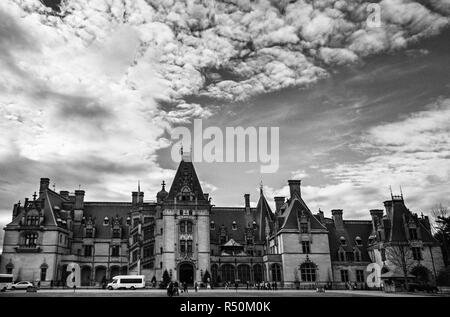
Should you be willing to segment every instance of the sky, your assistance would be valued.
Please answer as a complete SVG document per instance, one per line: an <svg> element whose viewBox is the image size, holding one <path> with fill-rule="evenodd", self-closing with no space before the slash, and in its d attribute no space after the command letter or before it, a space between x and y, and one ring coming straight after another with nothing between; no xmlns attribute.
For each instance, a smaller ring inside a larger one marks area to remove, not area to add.
<svg viewBox="0 0 450 317"><path fill-rule="evenodd" d="M146 200L154 200L163 180L170 186L178 164L169 156L174 142L169 136L175 127L184 126L192 129L193 119L202 119L204 127L280 127L280 167L275 174L260 173L259 163L194 163L204 191L209 192L215 205L241 206L244 202L243 194L250 193L253 206L257 203L260 183L272 208L274 195L288 196L287 179L302 179L302 197L314 213L322 209L328 217L331 209L343 209L345 219L369 219L369 209L383 208L383 201L402 190L407 206L414 212L428 214L436 204L450 205L450 0L411 1L405 0L372 1L379 4L381 24L378 28L367 24L369 2L324 0L316 1L259 1L239 0L217 1L86 0L72 1L4 0L0 5L0 227L11 221L12 205L39 190L39 178L48 176L55 191L85 189L87 201L129 201L139 179Z"/></svg>

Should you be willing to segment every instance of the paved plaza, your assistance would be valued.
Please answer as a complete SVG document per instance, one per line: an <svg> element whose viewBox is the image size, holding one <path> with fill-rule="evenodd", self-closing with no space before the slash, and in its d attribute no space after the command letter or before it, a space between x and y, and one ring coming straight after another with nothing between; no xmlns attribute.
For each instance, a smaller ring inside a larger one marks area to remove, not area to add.
<svg viewBox="0 0 450 317"><path fill-rule="evenodd" d="M191 290L187 293L181 293L179 298L200 297L421 297L426 296L431 297L446 296L450 296L449 294L406 293L386 293L381 291L345 290L331 290L321 293L319 293L314 290L287 290L267 291L245 290L233 290L216 289L212 290L200 290L197 292ZM41 289L36 292L27 292L24 290L11 290L0 293L0 297L167 297L166 291L161 289L127 290L114 290L112 291L100 289L78 289L75 291L68 289Z"/></svg>

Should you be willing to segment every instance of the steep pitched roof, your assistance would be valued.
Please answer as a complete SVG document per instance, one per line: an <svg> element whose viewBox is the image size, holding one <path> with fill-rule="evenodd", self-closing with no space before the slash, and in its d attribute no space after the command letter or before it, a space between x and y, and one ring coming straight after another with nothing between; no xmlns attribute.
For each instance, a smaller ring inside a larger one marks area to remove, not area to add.
<svg viewBox="0 0 450 317"><path fill-rule="evenodd" d="M298 225L299 221L298 220L303 212L307 213L310 218L311 229L327 229L314 215L309 209L301 197L296 197L290 200L289 204L284 214L285 218L284 222L281 229L293 229L297 230L299 229Z"/></svg>
<svg viewBox="0 0 450 317"><path fill-rule="evenodd" d="M246 219L246 211L244 207L211 207L210 220L215 222L215 229L210 231L210 239L211 243L217 244L219 241L219 237L220 229L222 226L227 230L228 236L236 241L241 243L245 243L245 230L247 226ZM232 230L232 227L234 221L237 223L236 230ZM255 212L255 208L250 208L251 213Z"/></svg>
<svg viewBox="0 0 450 317"><path fill-rule="evenodd" d="M262 188L260 192L260 197L256 208L254 212L254 218L258 225L257 239L263 241L265 240L266 236L266 228L270 229L269 230L268 234L272 233L274 226L274 216L268 203L263 194Z"/></svg>
<svg viewBox="0 0 450 317"><path fill-rule="evenodd" d="M203 194L202 188L200 184L199 180L192 162L182 160L179 165L176 174L174 178L168 195L166 201L170 201L174 199L177 195L186 185L194 194L198 201L206 201Z"/></svg>

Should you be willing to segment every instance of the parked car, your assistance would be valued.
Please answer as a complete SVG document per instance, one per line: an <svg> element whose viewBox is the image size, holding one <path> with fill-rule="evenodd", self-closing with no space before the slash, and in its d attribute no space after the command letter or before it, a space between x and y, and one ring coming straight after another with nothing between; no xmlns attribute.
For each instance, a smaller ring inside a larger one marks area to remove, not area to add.
<svg viewBox="0 0 450 317"><path fill-rule="evenodd" d="M410 283L409 286L409 290L410 292L419 291L425 291L429 293L435 293L439 292L439 289L435 286L428 284L414 283Z"/></svg>
<svg viewBox="0 0 450 317"><path fill-rule="evenodd" d="M13 284L12 283L11 289L23 289L34 288L34 284L28 281L20 281L20 282Z"/></svg>

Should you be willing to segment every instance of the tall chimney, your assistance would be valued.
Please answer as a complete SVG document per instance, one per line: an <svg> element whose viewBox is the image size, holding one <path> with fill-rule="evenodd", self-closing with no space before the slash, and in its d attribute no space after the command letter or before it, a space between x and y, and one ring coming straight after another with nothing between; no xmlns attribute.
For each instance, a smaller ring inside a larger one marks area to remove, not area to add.
<svg viewBox="0 0 450 317"><path fill-rule="evenodd" d="M245 204L245 206L246 208L250 208L250 194L244 194Z"/></svg>
<svg viewBox="0 0 450 317"><path fill-rule="evenodd" d="M285 201L285 197L279 196L275 197L274 198L274 199L276 207L276 213L280 213L281 209L281 208L283 205Z"/></svg>
<svg viewBox="0 0 450 317"><path fill-rule="evenodd" d="M341 209L334 209L330 212L332 212L332 218L334 222L336 229L344 229L343 220L343 210Z"/></svg>
<svg viewBox="0 0 450 317"><path fill-rule="evenodd" d="M63 198L69 199L69 191L60 191L60 196L65 197Z"/></svg>
<svg viewBox="0 0 450 317"><path fill-rule="evenodd" d="M84 207L84 199L85 191L83 190L75 190L75 205L74 209L79 210L83 209Z"/></svg>
<svg viewBox="0 0 450 317"><path fill-rule="evenodd" d="M138 199L138 192L132 192L132 204L133 206L137 205Z"/></svg>
<svg viewBox="0 0 450 317"><path fill-rule="evenodd" d="M381 220L383 216L383 210L379 209L373 209L369 211L372 219L372 222L373 232L376 232L378 228L377 229L377 224L380 223Z"/></svg>
<svg viewBox="0 0 450 317"><path fill-rule="evenodd" d="M39 193L41 198L42 197L44 190L45 192L48 188L50 183L50 179L48 178L41 178L40 181L40 188Z"/></svg>
<svg viewBox="0 0 450 317"><path fill-rule="evenodd" d="M138 197L138 202L139 204L143 204L144 200L144 192L139 192Z"/></svg>
<svg viewBox="0 0 450 317"><path fill-rule="evenodd" d="M301 197L301 189L300 191L301 180L288 180L288 182L290 190L290 197L292 200L295 195L296 195L299 197Z"/></svg>

